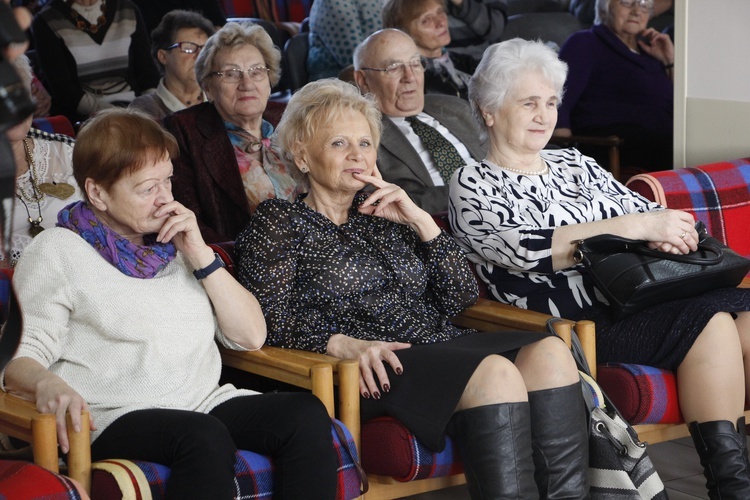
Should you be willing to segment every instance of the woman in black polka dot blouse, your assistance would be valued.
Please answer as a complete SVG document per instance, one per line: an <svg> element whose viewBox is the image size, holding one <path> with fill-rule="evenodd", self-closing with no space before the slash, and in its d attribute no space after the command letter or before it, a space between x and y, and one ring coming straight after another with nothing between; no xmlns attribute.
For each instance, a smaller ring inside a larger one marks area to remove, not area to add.
<svg viewBox="0 0 750 500"><path fill-rule="evenodd" d="M291 98L277 131L281 147L310 181L310 190L292 202L276 199L261 203L247 228L236 238L240 281L258 297L267 322L268 344L327 353L338 358L359 359L363 421L386 414L399 419L430 449L443 449L445 432L457 439L472 497L490 498L585 497L587 488L587 429L578 373L566 345L553 335L525 332L483 333L456 328L447 319L471 305L477 298L476 283L458 246L397 186L383 181L375 166L380 133L380 115L372 100L361 95L355 87L337 80L322 80L306 85ZM360 193L368 185L372 194Z"/></svg>

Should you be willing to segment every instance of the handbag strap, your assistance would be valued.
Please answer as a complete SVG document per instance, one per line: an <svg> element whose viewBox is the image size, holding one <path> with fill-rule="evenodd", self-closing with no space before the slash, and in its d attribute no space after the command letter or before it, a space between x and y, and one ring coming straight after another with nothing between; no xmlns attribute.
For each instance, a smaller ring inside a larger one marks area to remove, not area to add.
<svg viewBox="0 0 750 500"><path fill-rule="evenodd" d="M331 419L332 424L341 445L345 450L352 462L361 484L360 491L361 496L369 490L369 482L366 473L348 445L348 441L344 432L339 423L335 419Z"/></svg>
<svg viewBox="0 0 750 500"><path fill-rule="evenodd" d="M585 383L596 383L591 374L590 366L587 361L579 338L574 329L571 328L571 351L574 359L579 370L586 374L590 380ZM617 415L627 426L627 430L635 444L640 446L643 443L639 440L637 432L633 428L622 415L601 387L599 387L604 405L602 410L611 415ZM554 323L564 320L558 317L551 317L547 322L547 330L559 337L554 327ZM587 389L588 394L584 398L590 414L594 407L593 398Z"/></svg>
<svg viewBox="0 0 750 500"><path fill-rule="evenodd" d="M655 258L689 264L700 265L715 265L722 262L724 253L722 247L710 240L699 241L697 251L686 254L675 254L649 248L644 240L634 240L611 234L602 234L583 240L579 240L576 252L580 252L580 256L576 257L577 261L582 261L588 252L601 253L632 253Z"/></svg>

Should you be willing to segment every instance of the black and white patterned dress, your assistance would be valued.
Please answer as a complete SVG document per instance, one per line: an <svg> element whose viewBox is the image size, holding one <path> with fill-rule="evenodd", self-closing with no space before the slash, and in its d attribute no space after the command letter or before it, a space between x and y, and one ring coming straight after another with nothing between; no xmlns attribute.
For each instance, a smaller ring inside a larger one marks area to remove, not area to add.
<svg viewBox="0 0 750 500"><path fill-rule="evenodd" d="M573 149L542 151L542 158L550 169L545 175L524 175L511 172L486 161L464 166L454 173L450 186L449 220L455 237L497 301L570 319L593 319L597 325L597 353L600 360L647 364L672 369L677 367L708 320L718 311L735 312L750 309L750 293L733 289L715 292L696 298L662 304L615 323L611 321L606 309L606 300L579 265L556 271L552 267L551 247L553 231L559 226L597 221L626 214L658 210L664 208L627 189L591 158Z"/></svg>
<svg viewBox="0 0 750 500"><path fill-rule="evenodd" d="M461 250L446 232L424 243L411 228L377 217L359 213L356 208L366 198L361 194L355 200L346 223L339 225L307 206L302 195L293 203L277 199L267 200L259 205L248 226L236 239L239 281L258 297L267 323L269 345L324 352L331 336L338 333L360 339L412 343L412 348L395 351L404 366L404 374L397 375L386 365L392 388L379 399L361 399L363 421L385 413L396 417L432 449L442 449L443 432L469 379L480 362L489 355L501 354L512 360L520 347L544 338L545 334L526 332L483 333L456 328L448 319L474 303L477 297L476 282Z"/></svg>

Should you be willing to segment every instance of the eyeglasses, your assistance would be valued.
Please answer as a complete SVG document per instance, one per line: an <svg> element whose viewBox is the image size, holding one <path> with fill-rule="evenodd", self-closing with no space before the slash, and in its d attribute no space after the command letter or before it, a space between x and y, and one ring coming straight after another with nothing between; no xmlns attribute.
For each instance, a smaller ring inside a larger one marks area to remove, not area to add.
<svg viewBox="0 0 750 500"><path fill-rule="evenodd" d="M364 67L360 70L382 72L387 78L400 78L405 75L406 67L408 67L416 74L424 73L425 65L421 58L416 58L406 62L398 62L390 64L384 68L370 68Z"/></svg>
<svg viewBox="0 0 750 500"><path fill-rule="evenodd" d="M619 0L619 4L623 7L628 9L632 9L636 5L640 11L649 12L653 8L653 4L652 0Z"/></svg>
<svg viewBox="0 0 750 500"><path fill-rule="evenodd" d="M234 68L210 73L210 75L216 75L220 77L222 82L229 83L239 83L242 79L243 76L246 72L251 81L260 82L264 80L268 77L268 73L270 69L264 66L255 66L245 70L243 70Z"/></svg>
<svg viewBox="0 0 750 500"><path fill-rule="evenodd" d="M205 45L199 45L195 43L191 42L177 42L172 45L163 49L166 50L171 50L177 48L184 53L191 54L199 52Z"/></svg>

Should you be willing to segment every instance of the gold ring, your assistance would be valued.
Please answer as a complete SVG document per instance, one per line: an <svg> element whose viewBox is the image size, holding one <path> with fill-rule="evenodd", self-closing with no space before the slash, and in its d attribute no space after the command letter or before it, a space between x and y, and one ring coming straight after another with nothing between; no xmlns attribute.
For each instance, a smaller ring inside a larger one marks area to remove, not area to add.
<svg viewBox="0 0 750 500"><path fill-rule="evenodd" d="M685 238L687 234L686 231L683 231L681 235L679 237L684 240L684 238Z"/></svg>

